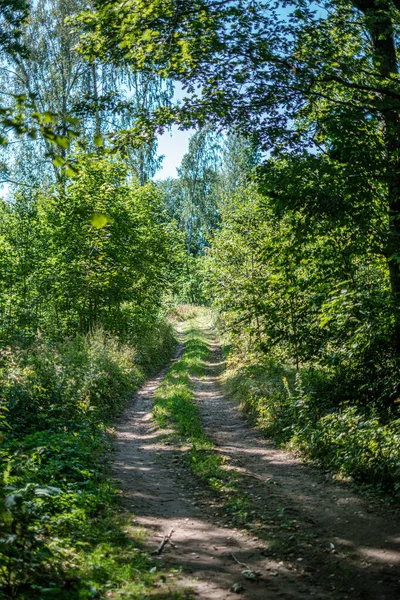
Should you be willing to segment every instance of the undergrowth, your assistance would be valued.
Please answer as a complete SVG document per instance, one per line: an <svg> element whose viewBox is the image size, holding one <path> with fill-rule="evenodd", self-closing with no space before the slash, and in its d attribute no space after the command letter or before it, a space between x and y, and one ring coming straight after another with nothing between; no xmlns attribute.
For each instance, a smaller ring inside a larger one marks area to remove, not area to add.
<svg viewBox="0 0 400 600"><path fill-rule="evenodd" d="M393 412L378 410L376 406L347 401L339 403L329 395L329 382L324 375L310 370L297 373L292 369L266 359L258 362L240 361L233 352L228 359L228 367L224 377L224 387L227 394L239 403L243 409L268 437L273 437L279 445L290 447L318 465L332 472L339 478L354 481L366 489L381 490L400 499L400 417Z"/></svg>
<svg viewBox="0 0 400 600"><path fill-rule="evenodd" d="M145 377L146 372L135 350L98 330L94 335L59 344L52 344L38 338L35 345L27 349L5 348L0 355L0 398L3 416L0 455L3 478L0 495L0 597L24 600L52 598L85 600L92 598L174 598L173 592L162 594L158 588L163 576L141 546L139 534L131 535L128 525L118 510L117 493L107 470L110 441L107 428ZM157 356L171 354L174 344L170 329L164 328L164 334L150 344L156 363Z"/></svg>
<svg viewBox="0 0 400 600"><path fill-rule="evenodd" d="M235 475L224 468L224 458L214 452L214 446L212 442L207 436L201 424L198 407L195 402L195 396L191 376L201 377L204 372L204 364L211 355L204 334L200 331L195 317L191 317L184 325L185 350L181 358L172 366L156 393L156 398L153 408L153 416L159 427L165 429L172 426L173 434L183 446L188 446L188 450L184 453L185 461L193 473L204 481L222 498L226 510L231 513L233 520L239 524L246 524L249 518L248 498L240 490ZM197 317L202 314L197 308Z"/></svg>

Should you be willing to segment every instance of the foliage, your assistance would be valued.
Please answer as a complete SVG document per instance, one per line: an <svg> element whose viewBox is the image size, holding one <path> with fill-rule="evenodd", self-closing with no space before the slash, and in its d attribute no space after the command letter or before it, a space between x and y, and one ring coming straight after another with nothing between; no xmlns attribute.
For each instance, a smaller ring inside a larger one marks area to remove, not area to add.
<svg viewBox="0 0 400 600"><path fill-rule="evenodd" d="M39 338L31 349L5 348L1 355L1 404L7 411L7 424L3 425L1 460L3 479L1 502L0 580L4 597L21 599L49 597L74 598L102 597L107 593L119 598L118 591L127 590L135 598L143 598L156 576L151 573L152 564L145 552L140 549L140 540L127 536L124 531L126 524L119 521L115 489L107 473L105 458L110 450L107 427L143 379L146 372L137 360L136 351L99 331L92 335L53 345ZM169 332L165 331L163 336L157 335L158 346L144 342L143 347L151 347L153 363L173 349Z"/></svg>
<svg viewBox="0 0 400 600"><path fill-rule="evenodd" d="M205 291L205 281L203 269L204 261L204 255L195 256L191 255L185 257L182 267L181 275L177 281L178 287L176 297L178 302L187 302L196 305L207 305L208 301Z"/></svg>
<svg viewBox="0 0 400 600"><path fill-rule="evenodd" d="M201 129L190 138L188 151L184 156L178 171L177 189L178 195L174 200L172 205L177 214L178 221L186 234L187 255L196 255L200 253L206 242L208 234L215 228L218 218L215 193L219 160L219 152L218 139L212 128L208 126Z"/></svg>
<svg viewBox="0 0 400 600"><path fill-rule="evenodd" d="M2 89L0 99L0 146L6 147L14 137L23 135L26 140L34 140L40 135L49 148L55 147L62 151L69 147L71 141L77 134L76 129L77 121L70 115L64 115L64 126L62 130L56 127L56 122L59 115L47 108L40 110L38 102L38 96L30 86L22 90L9 85L10 72L7 68L7 91ZM31 4L24 0L0 0L0 57L3 65L9 66L10 61L21 62L28 57L29 51L23 34L30 14ZM2 163L2 170L9 170L4 168L4 163Z"/></svg>
<svg viewBox="0 0 400 600"><path fill-rule="evenodd" d="M184 156L176 179L168 179L159 183L163 193L168 219L176 222L178 229L182 232L186 249L186 257L182 257L181 272L177 280L176 294L177 302L189 302L196 305L205 305L207 301L205 290L205 256L209 250L212 234L220 227L220 207L224 200L234 193L240 183L245 183L260 160L260 154L252 143L236 132L232 131L223 136L217 133L213 127L206 125L198 131L190 138L188 151Z"/></svg>
<svg viewBox="0 0 400 600"><path fill-rule="evenodd" d="M175 238L173 225L164 223L161 211L161 199L154 185L141 186L127 178L127 168L120 160L80 154L75 159L77 174L67 187L56 187L48 191L40 191L33 195L21 192L10 206L2 205L1 243L3 247L2 260L6 275L1 282L2 306L1 326L6 340L18 335L19 339L34 335L38 327L53 337L77 332L84 333L100 325L135 341L149 325L156 322L164 294L172 282L174 265L173 254L179 243Z"/></svg>
<svg viewBox="0 0 400 600"><path fill-rule="evenodd" d="M182 268L180 276L177 281L177 296L178 302L190 302L194 304L204 304L205 300L201 270L202 259L209 244L209 237L211 233L218 225L219 218L218 205L218 186L220 178L219 168L220 162L220 140L213 128L206 125L190 137L188 152L184 156L178 171L178 179L169 179L160 183L164 198L168 219L175 221L182 234L186 250L186 256L182 258Z"/></svg>
<svg viewBox="0 0 400 600"><path fill-rule="evenodd" d="M227 371L224 376L224 386L228 394L242 405L247 414L255 421L267 436L272 436L279 443L301 452L302 456L332 472L342 479L353 480L367 488L380 490L398 497L400 492L399 483L399 451L400 421L397 409L387 413L378 404L365 406L343 401L339 403L337 398L329 394L336 382L317 370L305 370L296 374L291 368L285 368L271 360L250 360L233 355L229 360Z"/></svg>
<svg viewBox="0 0 400 600"><path fill-rule="evenodd" d="M382 253L385 212L382 208L379 188L371 195L369 215L364 212L363 219L354 211L356 191L352 192L351 208L346 204L347 196L341 196L338 188L340 173L331 181L332 165L324 159L312 156L285 162L270 161L262 177L263 193L253 184L242 188L222 208L223 227L215 234L212 247L207 256L209 287L211 296L224 317L227 327L237 346L242 344L256 353L267 353L285 362L289 361L297 367L313 364L336 376L340 391L348 398L396 400L398 393L398 365L395 350L391 344L393 322L391 298L387 285L387 265Z"/></svg>
<svg viewBox="0 0 400 600"><path fill-rule="evenodd" d="M8 54L17 53L22 53L26 50L21 42L21 28L23 23L27 16L29 8L29 4L24 0L0 0L0 12L1 16L0 29L0 47L2 51Z"/></svg>
<svg viewBox="0 0 400 600"><path fill-rule="evenodd" d="M80 45L85 54L111 60L125 59L135 68L155 69L161 76L176 78L182 82L187 93L182 104L173 109L166 107L142 123L142 127L159 126L176 119L182 124L210 122L227 128L233 125L256 138L263 149L278 154L283 148L294 156L311 148L320 157L329 156L333 165L340 171L343 165L361 182L366 171L372 186L381 188L384 212L386 213L384 254L388 267L386 275L390 289L393 312L392 335L399 355L400 337L399 186L399 137L400 123L397 105L399 99L397 50L398 5L389 1L374 0L337 2L329 0L317 8L314 3L234 2L215 2L208 0L192 2L126 2L123 10L113 10L114 2L96 2L97 12L83 14L81 19L87 29ZM365 200L361 206L368 215L370 205Z"/></svg>
<svg viewBox="0 0 400 600"><path fill-rule="evenodd" d="M135 68L153 68L163 76L181 80L187 92L184 100L171 117L194 121L207 119L240 128L247 133L252 132L269 144L268 136L297 144L299 134L313 137L315 122L306 124L300 117L317 106L324 112L326 127L343 125L346 134L366 132L370 118L390 107L399 96L395 65L388 65L397 41L392 37L395 32L398 7L394 4L374 2L324 2L318 10L312 3L276 3L260 1L216 2L201 0L194 2L141 2L130 0L124 4L123 10L114 10L116 2L98 0L95 4L97 11L86 11L80 18L86 30L81 41L82 52L109 60L126 60Z"/></svg>
<svg viewBox="0 0 400 600"><path fill-rule="evenodd" d="M224 142L222 146L222 163L217 183L218 196L220 202L227 198L231 197L236 193L237 189L244 185L250 180L256 169L262 162L262 154L260 148L255 140L245 136L240 130L231 129L224 138Z"/></svg>
<svg viewBox="0 0 400 600"><path fill-rule="evenodd" d="M21 22L18 34L23 50L10 52L1 56L0 67L1 97L5 103L11 103L9 116L30 134L19 139L11 135L13 144L1 153L6 167L5 180L13 184L32 187L39 187L45 179L48 183L56 181L61 182L66 178L68 135L72 123L77 137L73 145L89 149L106 146L111 152L115 144L124 148L131 173L135 174L143 185L160 166L155 137L131 139L122 144L122 132L133 124L138 114L155 107L161 102L167 104L172 93L172 86L151 73L133 72L127 67L102 64L98 61L86 61L76 50L81 31L72 24L72 17L88 6L83 0L39 0L30 4L28 17ZM37 119L41 114L49 127L45 136L35 134L35 112ZM14 21L18 13L14 10ZM22 6L24 2L13 3ZM51 131L56 135L51 138Z"/></svg>

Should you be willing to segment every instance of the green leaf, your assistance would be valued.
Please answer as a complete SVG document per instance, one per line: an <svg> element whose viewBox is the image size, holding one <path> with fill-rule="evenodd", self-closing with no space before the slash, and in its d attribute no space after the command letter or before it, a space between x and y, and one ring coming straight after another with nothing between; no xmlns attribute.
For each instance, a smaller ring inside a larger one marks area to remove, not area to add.
<svg viewBox="0 0 400 600"><path fill-rule="evenodd" d="M76 168L71 165L67 165L65 168L65 174L69 177L73 178L74 177L78 174L78 170Z"/></svg>
<svg viewBox="0 0 400 600"><path fill-rule="evenodd" d="M65 118L68 123L74 126L80 125L79 124L79 119L74 117L68 116L65 117Z"/></svg>
<svg viewBox="0 0 400 600"><path fill-rule="evenodd" d="M55 167L60 167L64 165L64 160L60 155L56 155L53 160L52 162Z"/></svg>
<svg viewBox="0 0 400 600"><path fill-rule="evenodd" d="M43 113L42 118L43 118L43 122L48 124L49 123L53 122L55 119L55 114L51 112L47 111Z"/></svg>
<svg viewBox="0 0 400 600"><path fill-rule="evenodd" d="M68 149L70 144L70 142L68 138L64 136L56 136L55 139L55 143L60 147L64 149Z"/></svg>
<svg viewBox="0 0 400 600"><path fill-rule="evenodd" d="M104 144L103 139L101 135L102 134L96 133L95 132L93 140L95 145L98 147L102 147Z"/></svg>
<svg viewBox="0 0 400 600"><path fill-rule="evenodd" d="M90 221L92 226L98 229L102 228L111 220L108 216L103 213L98 212L94 212L92 216Z"/></svg>

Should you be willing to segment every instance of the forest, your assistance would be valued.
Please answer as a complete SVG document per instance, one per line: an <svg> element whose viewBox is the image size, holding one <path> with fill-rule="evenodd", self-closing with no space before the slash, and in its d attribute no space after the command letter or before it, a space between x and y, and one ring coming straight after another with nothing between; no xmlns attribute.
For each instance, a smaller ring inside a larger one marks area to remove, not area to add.
<svg viewBox="0 0 400 600"><path fill-rule="evenodd" d="M164 369L150 408L152 426L163 433L157 456L174 447L175 457L157 468L155 454L143 468L164 481L170 465L205 497L202 504L219 508L217 521L267 540L277 564L297 573L309 559L310 571L322 573L319 584L310 578L307 597L394 600L399 597L398 579L362 557L372 579L355 576L356 567L331 567L343 584L324 589L327 567L309 540L279 498L272 520L257 505L257 497L235 461L212 431L234 421L238 405L244 426L335 482L379 503L396 531L400 486L400 77L399 65L400 3L396 0L67 0L0 0L0 598L20 600L114 598L160 599L201 598L267 598L260 569L243 555L228 553L230 564L242 571L243 583L230 581L219 591L182 589L183 562L157 559L177 552L170 527L157 551L149 550L138 504L129 513L126 488L127 476L119 472L123 416L140 388ZM193 132L175 177L159 178L163 162L158 140L173 127ZM299 587L275 566L275 581L287 586L285 598L302 598ZM230 410L207 400L206 381L216 398L222 393ZM340 535L323 540L325 552L335 553ZM259 460L252 478L267 477ZM132 470L143 459L132 451ZM163 494L144 487L142 497ZM132 437L146 426L132 424Z"/></svg>

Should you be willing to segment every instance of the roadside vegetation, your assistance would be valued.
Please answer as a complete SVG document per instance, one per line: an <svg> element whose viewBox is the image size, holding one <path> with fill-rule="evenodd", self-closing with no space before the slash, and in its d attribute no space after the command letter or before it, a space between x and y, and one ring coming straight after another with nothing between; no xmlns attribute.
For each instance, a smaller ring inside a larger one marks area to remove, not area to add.
<svg viewBox="0 0 400 600"><path fill-rule="evenodd" d="M329 383L325 379L323 387L315 384L316 375L311 372L298 373L292 368L280 365L270 360L249 361L245 358L232 355L228 358L227 369L223 377L223 387L228 396L238 403L252 423L258 426L266 437L273 439L278 445L300 454L304 458L328 471L342 481L354 482L366 491L379 492L400 500L400 419L376 405L370 406L348 401L338 405L329 393Z"/></svg>
<svg viewBox="0 0 400 600"><path fill-rule="evenodd" d="M399 497L400 456L399 451L400 418L399 405L399 361L393 338L394 317L387 281L388 269L381 256L372 252L361 228L356 232L338 217L296 204L290 181L290 173L307 175L308 194L323 194L322 181L314 181L308 164L300 161L293 172L294 165L271 163L263 177L264 191L251 182L225 203L221 213L222 225L215 234L204 262L204 270L211 299L220 316L221 328L229 346L227 361L226 389L237 398L267 434L301 452L310 459L344 477ZM289 201L284 209L277 204L277 193Z"/></svg>
<svg viewBox="0 0 400 600"><path fill-rule="evenodd" d="M39 340L27 349L3 351L1 359L1 396L3 408L7 405L0 457L3 469L1 508L0 571L1 595L6 598L30 599L37 598L145 598L150 594L154 583L162 574L152 572L152 561L143 548L141 535L130 531L130 525L119 511L117 490L108 470L111 439L107 429L148 373L138 362L132 347L122 345L114 338L100 331L58 345ZM175 345L170 328L164 328L164 335L159 337L159 349L152 347L152 358L170 355Z"/></svg>
<svg viewBox="0 0 400 600"><path fill-rule="evenodd" d="M0 456L1 476L0 511L0 596L9 599L123 597L143 598L156 589L157 574L153 573L151 557L141 549L140 537L128 534L129 525L119 513L116 490L108 469L111 446L109 427L141 383L173 354L176 344L173 329L166 319L166 298L175 278L174 248L180 250L173 226L164 224L159 193L153 184L140 185L119 159L85 155L76 156L77 174L68 185L55 184L46 189L25 189L1 206L0 238L2 277L0 283Z"/></svg>

